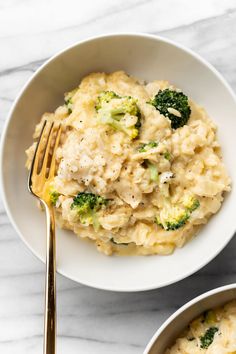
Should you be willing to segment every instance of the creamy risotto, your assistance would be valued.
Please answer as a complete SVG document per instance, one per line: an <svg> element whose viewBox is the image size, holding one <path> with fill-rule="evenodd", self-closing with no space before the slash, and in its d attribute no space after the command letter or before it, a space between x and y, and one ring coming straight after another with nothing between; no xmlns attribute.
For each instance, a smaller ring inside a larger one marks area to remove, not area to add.
<svg viewBox="0 0 236 354"><path fill-rule="evenodd" d="M176 342L171 349L168 349L164 354L236 354L236 301L232 301L223 307L208 311L191 323L188 328Z"/></svg>
<svg viewBox="0 0 236 354"><path fill-rule="evenodd" d="M223 200L223 193L229 190L230 181L221 158L220 148L216 135L216 127L203 108L197 105L178 88L173 87L168 81L155 81L146 83L129 76L121 70L112 74L92 73L83 79L78 88L65 94L65 104L57 108L54 113L45 113L35 130L34 139L38 138L44 120L59 122L63 123L63 134L56 154L58 164L56 176L45 190L50 201L54 206L58 223L62 228L69 229L80 237L92 240L100 251L108 255L114 253L125 254L171 254L176 247L181 247L196 234L200 226L208 221L209 217L218 211ZM36 143L27 150L27 167L30 167Z"/></svg>

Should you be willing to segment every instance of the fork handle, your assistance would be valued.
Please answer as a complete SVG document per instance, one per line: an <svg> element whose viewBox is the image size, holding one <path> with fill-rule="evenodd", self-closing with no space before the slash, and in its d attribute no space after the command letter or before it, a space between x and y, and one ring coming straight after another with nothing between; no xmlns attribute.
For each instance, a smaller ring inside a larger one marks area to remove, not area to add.
<svg viewBox="0 0 236 354"><path fill-rule="evenodd" d="M56 274L56 250L55 227L55 221L53 208L44 203L45 204L47 224L47 233L46 266L45 292L45 304L44 327L44 354L56 354Z"/></svg>

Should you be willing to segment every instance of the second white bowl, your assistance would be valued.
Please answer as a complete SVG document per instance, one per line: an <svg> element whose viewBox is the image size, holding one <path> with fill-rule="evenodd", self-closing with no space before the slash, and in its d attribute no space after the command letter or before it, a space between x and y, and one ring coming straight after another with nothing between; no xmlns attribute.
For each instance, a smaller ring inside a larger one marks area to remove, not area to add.
<svg viewBox="0 0 236 354"><path fill-rule="evenodd" d="M163 354L167 348L171 347L171 346L181 333L188 325L190 322L202 314L204 311L212 309L219 306L222 306L226 303L236 299L236 284L232 284L220 287L207 292L195 298L183 306L165 321L163 325L159 328L150 341L143 354Z"/></svg>

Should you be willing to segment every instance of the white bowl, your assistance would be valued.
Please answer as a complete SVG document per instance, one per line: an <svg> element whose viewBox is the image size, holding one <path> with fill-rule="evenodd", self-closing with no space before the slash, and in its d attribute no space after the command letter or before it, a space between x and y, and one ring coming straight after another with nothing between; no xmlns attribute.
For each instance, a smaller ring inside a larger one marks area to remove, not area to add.
<svg viewBox="0 0 236 354"><path fill-rule="evenodd" d="M26 191L27 172L25 168L25 150L32 142L32 135L35 125L45 111L53 111L63 100L63 93L77 86L83 76L91 72L101 71L110 72L121 69L134 76L149 81L156 79L166 79L179 87L201 105L203 105L219 127L219 138L223 148L223 156L232 180L236 181L236 170L233 164L233 152L236 151L235 124L236 101L232 91L225 81L215 69L194 53L166 39L144 34L118 34L93 38L79 43L61 52L44 64L33 76L23 89L13 106L8 118L3 135L1 153L1 172L3 193L6 209L12 223L21 237L34 254L43 261L45 257L45 218L35 205L35 199ZM130 257L108 257L98 253L94 246L79 239L70 232L57 230L57 268L60 273L78 282L98 288L117 291L139 291L157 288L179 281L200 269L216 256L230 240L235 230L236 220L234 216L236 208L235 189L226 198L219 213L213 217L196 238L170 256Z"/></svg>
<svg viewBox="0 0 236 354"><path fill-rule="evenodd" d="M171 346L181 333L188 325L193 319L201 315L205 311L216 307L221 306L228 302L236 299L236 284L232 284L220 287L207 292L195 298L183 306L167 319L161 327L157 331L152 338L146 348L143 354L163 354L166 349Z"/></svg>

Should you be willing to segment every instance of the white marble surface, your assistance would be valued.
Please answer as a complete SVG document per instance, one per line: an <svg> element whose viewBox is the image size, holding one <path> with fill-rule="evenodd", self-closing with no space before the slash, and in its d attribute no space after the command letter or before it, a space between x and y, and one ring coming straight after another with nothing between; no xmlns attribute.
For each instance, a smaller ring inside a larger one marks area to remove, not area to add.
<svg viewBox="0 0 236 354"><path fill-rule="evenodd" d="M235 0L206 0L202 1L176 0L119 0L115 2L104 0L69 0L65 1L51 0L0 0L0 128L1 130L11 105L20 89L36 69L51 55L78 40L92 35L111 32L140 31L161 35L175 40L195 50L214 65L236 90L236 4ZM82 286L58 275L58 354L86 353L91 354L140 354L155 330L174 310L193 297L211 288L236 281L236 239L234 239L218 257L198 273L179 283L159 290L142 293L128 294L105 292ZM11 354L42 353L44 265L35 258L21 241L10 224L2 204L0 204L0 353Z"/></svg>

